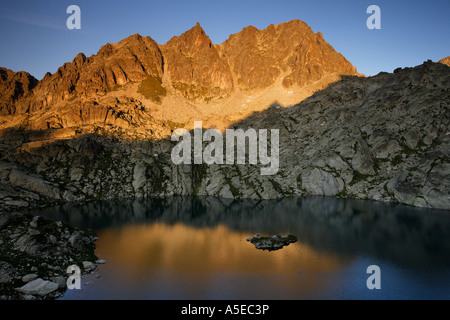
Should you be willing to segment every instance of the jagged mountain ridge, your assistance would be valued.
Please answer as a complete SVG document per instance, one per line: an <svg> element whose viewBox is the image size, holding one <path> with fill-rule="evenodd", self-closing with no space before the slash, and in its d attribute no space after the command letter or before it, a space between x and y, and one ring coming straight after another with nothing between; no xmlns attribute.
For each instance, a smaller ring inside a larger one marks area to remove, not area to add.
<svg viewBox="0 0 450 320"><path fill-rule="evenodd" d="M282 83L285 88L290 88L295 85L304 86L318 80L326 74L331 73L339 73L345 75L358 75L357 70L341 55L334 50L324 39L319 31L316 35L305 22L297 20L275 26L271 25L262 31L250 26L243 29L240 33L232 35L220 47L225 56L229 58L229 62L236 77L239 88L245 91L266 88L276 81L278 77L282 77ZM260 77L260 68L265 77Z"/></svg>
<svg viewBox="0 0 450 320"><path fill-rule="evenodd" d="M44 108L52 107L56 103L73 99L79 97L86 98L104 95L115 87L134 81L141 81L150 76L162 76L162 56L158 46L150 37L145 37L135 34L115 44L108 44L102 47L97 54L88 58L82 53L78 54L72 62L64 64L54 75L47 73L34 89L17 102L16 114L36 112ZM5 115L6 111L2 108L0 114Z"/></svg>
<svg viewBox="0 0 450 320"><path fill-rule="evenodd" d="M149 89L149 96L138 96L141 100L145 100L151 105L157 105L167 96L181 96L183 105L202 103L224 99L242 91L248 94L260 93L275 85L281 76L283 88L287 91L306 87L316 81L325 79L319 89L336 80L339 75L356 75L357 71L347 60L324 41L320 33L316 34L304 22L294 20L277 26L272 25L262 31L249 26L220 45L214 45L199 24L181 35L174 37L163 45L157 44L153 39L135 34L115 44L106 44L94 55L88 58L82 53L78 54L73 61L63 65L53 75L49 73L36 85L15 101L14 108L5 104L0 106L0 115L32 114L55 106L63 102L70 104L74 100L84 102L97 99L128 84L138 83L149 78L158 86L158 80L162 88L156 96L152 96L153 91L159 90L152 85ZM136 87L131 91L124 94L136 98ZM324 78L329 75L334 75L329 79ZM169 98L168 104L174 104Z"/></svg>

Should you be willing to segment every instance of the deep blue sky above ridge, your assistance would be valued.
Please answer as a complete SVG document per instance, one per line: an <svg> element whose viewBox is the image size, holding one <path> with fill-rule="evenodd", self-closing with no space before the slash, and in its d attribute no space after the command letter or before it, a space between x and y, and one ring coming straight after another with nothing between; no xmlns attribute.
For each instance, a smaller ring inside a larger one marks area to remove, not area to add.
<svg viewBox="0 0 450 320"><path fill-rule="evenodd" d="M183 33L199 22L212 41L217 44L224 42L230 35L238 32L248 25L263 29L270 25L297 19L304 21L316 32L322 32L324 39L349 60L362 73L368 76L384 71L391 72L398 67L413 67L429 59L437 61L450 55L450 0L444 0L237 0L167 0L161 1L143 0L111 1L101 0L43 0L39 1L23 0L10 1L0 0L0 66L17 71L27 71L40 80L48 72L53 73L66 62L71 61L81 51L87 56L94 54L106 43L115 43L135 33L151 37L160 44L164 44L172 37ZM68 30L65 22L69 16L66 12L67 7L73 4L81 7L81 30ZM366 13L367 7L374 4L381 8L381 30L369 30L365 25L370 15Z"/></svg>

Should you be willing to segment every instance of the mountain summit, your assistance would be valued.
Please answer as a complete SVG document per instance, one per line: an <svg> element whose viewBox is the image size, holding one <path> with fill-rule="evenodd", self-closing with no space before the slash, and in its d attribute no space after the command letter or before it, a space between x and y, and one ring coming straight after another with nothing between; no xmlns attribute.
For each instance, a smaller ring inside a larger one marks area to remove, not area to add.
<svg viewBox="0 0 450 320"><path fill-rule="evenodd" d="M353 75L358 75L356 68L326 42L320 32L315 34L307 24L298 20L276 25L271 25L263 31L251 26L244 29L239 33L232 36L220 46L230 62L239 88L245 91L267 88L281 78L283 88L305 87L319 80L323 77L330 74Z"/></svg>
<svg viewBox="0 0 450 320"><path fill-rule="evenodd" d="M179 36L175 36L163 45L158 44L151 38L135 34L115 44L106 44L94 55L87 57L80 52L72 62L66 63L53 74L48 73L41 81L9 73L7 78L16 77L18 85L25 89L11 96L11 86L2 81L0 86L7 88L1 91L0 115L22 116L28 122L19 124L18 118L13 124L30 129L41 129L55 126L59 128L69 125L87 125L73 116L82 113L81 109L94 105L98 114L103 114L109 106L110 97L121 97L125 100L139 101L154 117L179 123L186 123L195 118L216 119L215 127L225 127L231 119L243 118L255 111L261 111L275 102L285 105L292 105L299 102L319 90L340 79L342 75L358 75L355 67L325 41L321 33L314 33L306 23L296 20L278 25L271 25L262 31L250 25L221 44L214 44L199 23ZM29 116L39 118L30 122ZM64 110L63 114L56 110Z"/></svg>
<svg viewBox="0 0 450 320"><path fill-rule="evenodd" d="M174 37L168 42L161 47L165 58L167 76L170 80L173 87L188 99L195 100L199 98L206 98L221 97L232 93L234 88L232 75L227 60L220 56L219 52L201 27L199 23L192 28L178 37Z"/></svg>

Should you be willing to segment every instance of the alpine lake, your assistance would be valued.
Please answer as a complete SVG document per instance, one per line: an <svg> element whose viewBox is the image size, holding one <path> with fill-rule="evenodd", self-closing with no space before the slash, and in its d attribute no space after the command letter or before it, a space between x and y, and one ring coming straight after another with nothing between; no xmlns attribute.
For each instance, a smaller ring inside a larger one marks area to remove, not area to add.
<svg viewBox="0 0 450 320"><path fill-rule="evenodd" d="M259 201L193 197L180 197L133 200L114 200L67 204L33 211L33 214L95 231L98 237L96 255L108 263L98 265L94 272L82 276L80 289L67 290L60 300L113 300L117 299L162 300L206 299L211 300L287 300L400 299L450 299L450 212L368 201L318 197L292 198Z"/></svg>

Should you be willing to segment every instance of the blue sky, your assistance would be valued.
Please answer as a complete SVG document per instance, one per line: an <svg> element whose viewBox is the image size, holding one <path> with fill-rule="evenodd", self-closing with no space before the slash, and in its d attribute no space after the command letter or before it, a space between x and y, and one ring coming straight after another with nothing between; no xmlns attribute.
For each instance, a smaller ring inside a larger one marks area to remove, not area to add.
<svg viewBox="0 0 450 320"><path fill-rule="evenodd" d="M166 0L162 1L144 0L111 1L101 0L42 0L38 1L22 0L8 1L0 0L0 66L17 71L27 71L40 80L47 71L53 73L66 62L71 61L80 51L89 56L96 53L106 42L114 43L134 33L152 37L157 43L164 44L174 35L179 35L199 22L214 43L223 43L230 34L237 33L250 24L262 30L270 25L297 19L304 21L316 32L320 31L326 40L365 75L375 75L381 71L392 72L396 67L416 66L429 59L436 61L450 55L450 0L277 0ZM81 7L81 30L68 30L65 22L69 16L66 12L67 7L73 4ZM365 26L369 16L366 12L367 7L373 4L381 8L381 30L370 30Z"/></svg>

